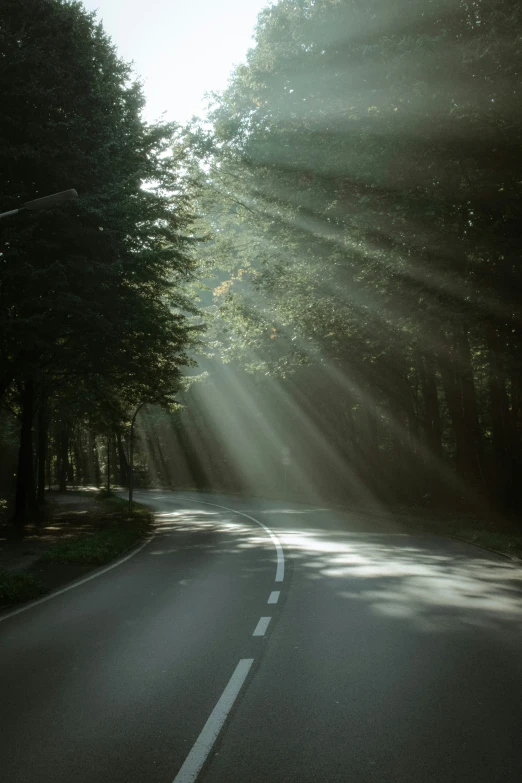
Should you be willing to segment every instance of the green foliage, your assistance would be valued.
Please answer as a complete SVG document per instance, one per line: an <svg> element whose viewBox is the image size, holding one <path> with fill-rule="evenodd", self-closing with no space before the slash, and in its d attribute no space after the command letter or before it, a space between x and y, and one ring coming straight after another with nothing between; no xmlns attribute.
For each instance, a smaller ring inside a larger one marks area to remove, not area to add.
<svg viewBox="0 0 522 783"><path fill-rule="evenodd" d="M21 572L14 572L0 571L0 605L5 605L17 602L32 600L39 597L42 593L42 589L39 583L32 574Z"/></svg>
<svg viewBox="0 0 522 783"><path fill-rule="evenodd" d="M101 565L113 559L138 542L148 531L152 517L150 511L134 503L132 519L123 518L115 524L111 524L90 534L73 539L53 544L42 554L41 562L52 563L73 563L87 565ZM119 498L112 497L108 501L114 510L122 512L122 516L126 513L125 502Z"/></svg>
<svg viewBox="0 0 522 783"><path fill-rule="evenodd" d="M409 342L413 328L424 343L431 338L418 328L431 313L443 327L451 327L459 317L477 320L487 315L519 322L520 306L512 292L518 275L511 259L520 187L508 164L520 150L511 94L510 59L518 47L516 34L500 33L494 22L503 18L515 31L516 12L505 4L478 3L479 22L471 20L465 4L455 11L445 2L433 3L433 15L421 14L421 3L391 2L387 11L376 3L283 0L260 17L256 45L211 114L215 131L216 180L209 176L217 194L216 222L223 249L234 269L256 269L250 299L233 274L228 289L219 293L227 319L246 325L247 310L253 332L263 324L267 351L271 325L285 327L289 348L293 339L342 361L350 344L350 361L362 351L371 359L402 339ZM495 140L495 155L484 148L485 128ZM490 253L506 253L495 265L486 261ZM489 72L499 68L498 80Z"/></svg>
<svg viewBox="0 0 522 783"><path fill-rule="evenodd" d="M435 516L433 515L421 516L415 513L411 515L399 513L398 517L401 523L412 529L444 535L471 543L489 550L517 558L522 558L522 536L513 524L508 528L504 525L499 526L484 518L464 515L445 517L439 513Z"/></svg>
<svg viewBox="0 0 522 783"><path fill-rule="evenodd" d="M98 385L97 395L111 397L106 386L124 389L123 404L151 395L160 396L175 388L180 366L188 361L184 349L190 336L182 312L192 309L179 286L191 273L190 240L186 231L190 217L190 196L183 190L180 154L168 152L175 144L176 127L172 123L147 126L139 116L144 102L141 89L92 14L86 14L79 2L8 1L4 4L0 40L4 55L0 83L4 98L0 134L1 203L14 206L42 194L75 186L81 197L66 207L10 219L3 230L0 306L2 321L2 368L10 380L34 377L46 386L68 384Z"/></svg>
<svg viewBox="0 0 522 783"><path fill-rule="evenodd" d="M382 466L381 452L404 465L400 483L421 465L448 479L444 464L454 462L463 486L496 485L514 487L521 454L520 356L522 332L521 286L517 225L521 216L520 183L513 161L521 159L520 108L514 101L517 79L513 63L520 61L520 7L508 2L466 2L399 0L385 4L372 0L282 0L260 14L255 46L207 117L213 126L195 124L186 131L187 143L202 166L201 218L212 239L199 255L214 301L205 303L211 326L208 354L262 377L296 378L296 386L310 390L312 409L321 409L325 427L332 404L338 424L328 434L346 455L346 441L357 439L358 448L349 457L360 465L362 452L377 474ZM425 487L423 475L415 486Z"/></svg>
<svg viewBox="0 0 522 783"><path fill-rule="evenodd" d="M24 419L24 391L29 384L34 393L34 407L25 411L26 433L37 411L45 409L40 429L54 419L64 454L68 431L78 424L106 436L126 425L137 405L150 400L169 407L180 383L181 368L193 364L187 352L197 344L199 324L188 322L195 310L184 287L194 274L192 223L194 192L187 176L186 155L175 123L146 124L142 118L143 92L129 65L120 59L99 22L78 3L65 0L6 0L2 5L0 28L2 113L0 119L0 200L3 209L16 208L32 198L75 187L80 199L48 211L21 214L3 221L0 239L0 395L17 415ZM18 484L27 474L31 460L24 457ZM27 434L24 449L32 448Z"/></svg>

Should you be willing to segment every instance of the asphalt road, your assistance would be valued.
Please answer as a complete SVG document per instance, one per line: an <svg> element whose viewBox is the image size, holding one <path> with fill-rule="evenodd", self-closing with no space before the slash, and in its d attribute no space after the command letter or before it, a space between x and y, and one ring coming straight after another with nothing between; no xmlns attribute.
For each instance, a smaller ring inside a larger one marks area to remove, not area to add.
<svg viewBox="0 0 522 783"><path fill-rule="evenodd" d="M189 493L153 492L137 494L159 510L155 536L139 552L93 579L17 613L0 615L0 778L3 783L230 783L443 783L456 781L521 783L522 772L522 568L477 548L429 535L409 536L391 523L322 508Z"/></svg>

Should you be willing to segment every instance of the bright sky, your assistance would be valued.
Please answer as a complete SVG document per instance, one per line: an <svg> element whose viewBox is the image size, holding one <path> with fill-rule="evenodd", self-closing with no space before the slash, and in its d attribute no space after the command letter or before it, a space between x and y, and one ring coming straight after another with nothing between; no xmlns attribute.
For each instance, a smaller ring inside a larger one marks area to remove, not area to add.
<svg viewBox="0 0 522 783"><path fill-rule="evenodd" d="M252 45L252 34L259 11L271 4L269 0L82 0L86 9L98 11L98 15L122 58L134 62L135 71L143 79L147 105L145 116L148 121L156 120L166 110L165 118L183 123L189 120L193 114L202 114L204 109L204 92L223 90L234 65L243 61L247 51Z"/></svg>

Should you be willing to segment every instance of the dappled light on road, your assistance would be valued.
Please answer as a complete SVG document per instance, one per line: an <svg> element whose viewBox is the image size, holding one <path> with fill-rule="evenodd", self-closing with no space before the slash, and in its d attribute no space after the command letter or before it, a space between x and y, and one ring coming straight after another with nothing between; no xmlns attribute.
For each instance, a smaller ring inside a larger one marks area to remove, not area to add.
<svg viewBox="0 0 522 783"><path fill-rule="evenodd" d="M468 626L499 626L505 621L522 620L522 573L509 564L486 557L459 553L458 545L449 544L431 536L419 537L412 546L410 537L399 535L328 534L323 531L300 533L287 531L280 535L285 547L307 572L331 582L334 590L336 582L342 584L339 595L351 601L365 602L374 613L409 620L424 632Z"/></svg>
<svg viewBox="0 0 522 783"><path fill-rule="evenodd" d="M344 600L348 613L348 603L366 606L373 615L409 623L422 632L463 631L467 629L506 628L515 621L522 621L522 572L507 561L462 543L430 535L416 535L400 532L395 524L386 520L372 520L356 514L341 514L325 508L295 509L281 503L256 513L277 534L293 570L293 577L331 591L333 600ZM259 567L268 569L275 558L273 543L264 532L238 518L231 512L187 508L156 515L158 539L149 553L156 556L172 551L172 532L192 533L190 548L238 555L252 548L260 549L267 558ZM206 540L204 533L218 533L218 539ZM339 622L349 621L339 605ZM288 528L289 519L295 517L296 529Z"/></svg>

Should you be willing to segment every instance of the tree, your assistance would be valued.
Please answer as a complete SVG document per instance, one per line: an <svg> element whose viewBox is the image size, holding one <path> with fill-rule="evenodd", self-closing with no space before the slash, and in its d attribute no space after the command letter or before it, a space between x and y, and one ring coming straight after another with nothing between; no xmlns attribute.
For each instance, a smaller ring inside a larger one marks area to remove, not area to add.
<svg viewBox="0 0 522 783"><path fill-rule="evenodd" d="M221 325L221 356L237 358L245 367L284 376L307 363L328 378L329 389L343 388L346 396L337 409L347 439L355 410L366 460L377 476L386 465L398 486L406 479L398 466L411 465L419 480L412 485L413 496L444 483L452 497L490 493L512 503L520 455L519 366L512 361L520 352L521 302L516 225L520 215L520 187L511 163L520 158L519 109L512 103L521 48L517 32L521 11L511 3L402 0L386 4L356 0L283 0L260 15L255 46L209 114L214 130L190 127L187 140L202 161L211 209L206 209L214 241L206 250L207 268L215 267L216 325ZM489 399L477 391L485 375ZM453 463L457 479L447 472Z"/></svg>
<svg viewBox="0 0 522 783"><path fill-rule="evenodd" d="M3 203L15 205L44 193L76 187L81 197L64 208L13 218L2 227L2 266L0 273L1 391L15 397L22 421L16 518L22 531L27 512L27 467L33 458L30 440L35 414L53 396L70 396L70 388L85 394L85 407L97 397L96 405L109 406L117 396L120 411L147 396L169 395L176 387L191 331L184 314L192 309L181 287L192 272L191 239L186 235L191 218L191 194L186 191L174 124L147 125L141 118L144 96L128 65L120 60L100 24L75 1L6 0L2 7L0 88L4 97L0 129L0 192Z"/></svg>

